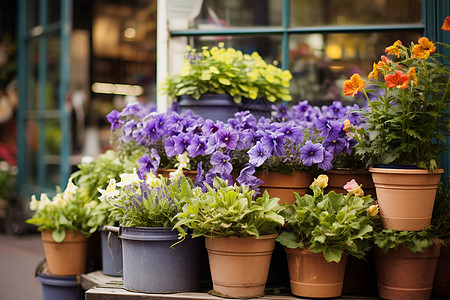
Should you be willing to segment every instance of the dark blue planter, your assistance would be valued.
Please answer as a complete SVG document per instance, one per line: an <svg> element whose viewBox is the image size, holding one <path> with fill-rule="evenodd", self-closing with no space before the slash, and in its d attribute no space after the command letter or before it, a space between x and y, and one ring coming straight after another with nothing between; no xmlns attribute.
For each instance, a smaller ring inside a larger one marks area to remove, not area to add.
<svg viewBox="0 0 450 300"><path fill-rule="evenodd" d="M226 94L206 94L201 96L198 100L188 95L183 95L178 97L178 102L181 109L181 114L190 109L193 113L202 117L205 119L210 119L214 121L219 120L226 123L229 118L233 118L235 113L239 111L239 105L235 103L233 99L230 95Z"/></svg>
<svg viewBox="0 0 450 300"><path fill-rule="evenodd" d="M199 239L192 239L188 237L182 242L170 248L174 243L178 242L178 232L170 230L172 228L159 228L143 227L139 228L131 227L123 227L119 237L122 241L123 251L123 274L124 288L131 291L150 293L170 293L196 290L199 286L200 256L201 243Z"/></svg>
<svg viewBox="0 0 450 300"><path fill-rule="evenodd" d="M76 276L55 276L48 274L44 274L40 273L42 274L38 274L39 279L42 285L42 292L44 300L83 300L85 295L84 296L84 291L78 281Z"/></svg>
<svg viewBox="0 0 450 300"><path fill-rule="evenodd" d="M273 103L264 98L252 99L244 98L242 101L240 108L240 111L246 111L246 110L250 111L257 120L262 117L269 118L271 118L273 109L272 108Z"/></svg>
<svg viewBox="0 0 450 300"><path fill-rule="evenodd" d="M102 262L102 270L105 275L114 276L122 276L123 263L122 254L122 246L118 238L116 233L106 230L102 230L101 233Z"/></svg>

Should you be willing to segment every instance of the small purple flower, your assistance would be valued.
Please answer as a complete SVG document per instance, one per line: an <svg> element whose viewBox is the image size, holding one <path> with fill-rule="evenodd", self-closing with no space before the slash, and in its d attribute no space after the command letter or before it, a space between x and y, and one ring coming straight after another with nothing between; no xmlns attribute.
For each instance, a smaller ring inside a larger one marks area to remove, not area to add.
<svg viewBox="0 0 450 300"><path fill-rule="evenodd" d="M205 151L207 147L207 143L201 137L197 135L194 135L189 145L186 149L188 152L190 157L195 157L199 155L205 155Z"/></svg>
<svg viewBox="0 0 450 300"><path fill-rule="evenodd" d="M120 120L120 115L118 111L117 110L113 110L106 116L107 120L111 123L110 130L119 129L123 123L124 122Z"/></svg>
<svg viewBox="0 0 450 300"><path fill-rule="evenodd" d="M346 110L343 106L342 102L338 101L333 101L332 106L331 104L328 108L328 113L332 118L337 119L343 118L346 112Z"/></svg>
<svg viewBox="0 0 450 300"><path fill-rule="evenodd" d="M155 159L154 160L153 167L154 165L154 171L152 172L156 173L156 171L159 167L161 159L157 150L153 148L151 150L151 158Z"/></svg>
<svg viewBox="0 0 450 300"><path fill-rule="evenodd" d="M147 174L154 171L152 171L154 167L153 162L153 161L147 154L143 154L138 160L139 165L140 163L139 169L140 177L144 177Z"/></svg>
<svg viewBox="0 0 450 300"><path fill-rule="evenodd" d="M266 135L261 138L261 143L264 148L275 157L279 157L283 155L285 151L284 146L285 138L283 133L270 132L272 133Z"/></svg>
<svg viewBox="0 0 450 300"><path fill-rule="evenodd" d="M320 163L318 163L318 167L324 170L325 171L329 170L333 168L333 166L331 162L333 159L333 154L325 150L324 151L324 158L322 162Z"/></svg>
<svg viewBox="0 0 450 300"><path fill-rule="evenodd" d="M132 120L130 120L124 124L123 131L123 135L122 133L121 140L126 143L127 143L134 139L133 136L133 132L137 127L137 122Z"/></svg>
<svg viewBox="0 0 450 300"><path fill-rule="evenodd" d="M202 127L202 131L208 136L214 134L222 128L223 128L223 123L219 121L216 123L213 121L209 119L207 119L204 123Z"/></svg>
<svg viewBox="0 0 450 300"><path fill-rule="evenodd" d="M147 136L147 139L150 143L155 142L161 139L161 136L160 131L158 128L158 120L154 118L153 118L146 122L143 129L143 133Z"/></svg>
<svg viewBox="0 0 450 300"><path fill-rule="evenodd" d="M216 173L225 174L231 174L233 168L231 163L229 162L230 158L228 155L224 154L221 152L215 152L211 157L210 162L212 166L211 170Z"/></svg>
<svg viewBox="0 0 450 300"><path fill-rule="evenodd" d="M255 172L255 167L249 163L245 164L241 171L239 177L235 180L241 185L246 185L251 187L252 188L256 186L257 185L259 185L263 184L263 181L259 179L255 176L253 175Z"/></svg>
<svg viewBox="0 0 450 300"><path fill-rule="evenodd" d="M304 165L308 166L312 166L314 164L322 163L324 159L324 150L321 144L315 143L317 144L313 144L311 141L307 141L304 146L300 148L300 157Z"/></svg>
<svg viewBox="0 0 450 300"><path fill-rule="evenodd" d="M283 103L282 103L278 105L272 105L272 109L275 111L274 118L279 122L284 122L287 120L293 119L292 118L292 112L288 110L287 106Z"/></svg>
<svg viewBox="0 0 450 300"><path fill-rule="evenodd" d="M123 108L120 114L120 116L136 116L138 115L140 110L141 110L140 103L138 102L131 102L133 103L128 103L125 108Z"/></svg>
<svg viewBox="0 0 450 300"><path fill-rule="evenodd" d="M202 166L203 162L201 161L200 161L197 166L197 173L196 177L195 186L198 186L202 188L203 191L204 187L205 189L203 181L204 179L204 171Z"/></svg>
<svg viewBox="0 0 450 300"><path fill-rule="evenodd" d="M239 134L235 131L228 128L229 129L226 128L219 130L216 134L221 147L224 147L229 150L232 150L236 149L237 143L238 142Z"/></svg>
<svg viewBox="0 0 450 300"><path fill-rule="evenodd" d="M249 163L257 167L261 166L271 155L268 151L268 150L263 147L261 141L258 141L255 146L254 146L247 152L249 155Z"/></svg>
<svg viewBox="0 0 450 300"><path fill-rule="evenodd" d="M192 134L188 133L184 133L182 132L178 135L173 137L175 151L177 155L182 153L187 150L187 148L190 144L193 137L192 138Z"/></svg>
<svg viewBox="0 0 450 300"><path fill-rule="evenodd" d="M174 137L169 137L165 140L164 144L164 148L166 153L168 157L172 157L178 155L177 151L175 149L175 142L173 138Z"/></svg>
<svg viewBox="0 0 450 300"><path fill-rule="evenodd" d="M331 138L327 137L324 141L323 143L323 147L329 152L333 155L335 155L343 151L347 144L345 139L343 138Z"/></svg>
<svg viewBox="0 0 450 300"><path fill-rule="evenodd" d="M179 133L183 131L185 123L185 119L178 114L176 113L172 113L168 118L166 123L168 127L169 130L175 133Z"/></svg>
<svg viewBox="0 0 450 300"><path fill-rule="evenodd" d="M282 124L280 128L276 131L283 134L287 139L296 143L302 143L304 139L304 136L300 126L295 125L295 123L291 121L292 122L287 122Z"/></svg>

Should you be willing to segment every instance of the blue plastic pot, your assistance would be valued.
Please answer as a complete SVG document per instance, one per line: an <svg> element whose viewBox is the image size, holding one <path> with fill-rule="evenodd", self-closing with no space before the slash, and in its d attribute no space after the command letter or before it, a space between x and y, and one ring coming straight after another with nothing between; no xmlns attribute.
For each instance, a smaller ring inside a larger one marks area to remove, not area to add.
<svg viewBox="0 0 450 300"><path fill-rule="evenodd" d="M150 293L169 293L196 290L199 286L200 252L201 244L199 239L192 239L188 237L182 242L172 247L178 240L178 231L172 231L171 228L129 227L123 227L119 236L122 241L123 259L123 278L124 288L131 291Z"/></svg>
<svg viewBox="0 0 450 300"><path fill-rule="evenodd" d="M204 94L198 100L188 95L183 95L178 97L178 102L181 109L181 114L189 110L205 119L210 119L214 121L220 120L226 123L229 118L233 118L235 113L239 111L239 105L235 103L233 99L230 95L226 94Z"/></svg>
<svg viewBox="0 0 450 300"><path fill-rule="evenodd" d="M56 276L48 274L44 274L40 273L42 274L38 274L39 279L42 285L42 292L44 300L83 300L85 295L84 296L84 291L78 281L76 276Z"/></svg>
<svg viewBox="0 0 450 300"><path fill-rule="evenodd" d="M122 246L118 238L117 233L106 230L101 230L101 237L102 259L102 271L105 275L114 276L122 276L123 263L122 254Z"/></svg>

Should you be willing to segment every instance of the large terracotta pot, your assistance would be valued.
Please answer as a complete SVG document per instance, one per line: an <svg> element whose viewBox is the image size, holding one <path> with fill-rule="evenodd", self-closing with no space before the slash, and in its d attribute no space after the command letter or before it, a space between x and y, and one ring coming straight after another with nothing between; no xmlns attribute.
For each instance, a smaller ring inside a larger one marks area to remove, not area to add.
<svg viewBox="0 0 450 300"><path fill-rule="evenodd" d="M450 298L450 239L446 239L446 246L441 246L440 251L440 257L439 255L435 276L433 286L433 294L438 296Z"/></svg>
<svg viewBox="0 0 450 300"><path fill-rule="evenodd" d="M339 297L342 292L344 278L347 260L347 256L343 255L339 263L333 262L328 263L325 259L322 253L314 253L306 249L302 249L298 248L292 249L285 247L288 263L290 279L291 291L294 295L303 297L324 298Z"/></svg>
<svg viewBox="0 0 450 300"><path fill-rule="evenodd" d="M290 203L294 203L296 199L293 193L294 191L298 193L302 196L308 192L309 187L313 180L313 176L309 173L300 171L293 174L286 174L278 172L270 172L268 173L260 172L255 175L265 183L260 186L262 194L266 189L270 196L271 197L279 197L279 204Z"/></svg>
<svg viewBox="0 0 450 300"><path fill-rule="evenodd" d="M52 237L52 231L46 230L41 232L41 239L42 239L49 272L51 275L64 276L78 275L86 272L87 256L87 238L81 233L77 231L66 231L65 239L60 243L55 242Z"/></svg>
<svg viewBox="0 0 450 300"><path fill-rule="evenodd" d="M433 280L440 251L440 245L437 240L433 245L424 250L423 252L415 253L411 251L406 247L401 245L396 248L388 250L386 254L381 251L378 247L373 247L373 252L377 277L379 296L385 299L430 299L433 286Z"/></svg>
<svg viewBox="0 0 450 300"><path fill-rule="evenodd" d="M439 169L432 173L424 169L400 169L378 168L370 168L375 186L382 224L385 229L392 229L402 231L416 231L423 230L430 226L431 218L437 189L443 169Z"/></svg>
<svg viewBox="0 0 450 300"><path fill-rule="evenodd" d="M325 189L325 194L332 190L336 192L337 194L341 193L345 195L348 193L343 187L345 184L353 179L360 185L362 184L362 188L365 195L370 195L375 199L375 187L373 182L371 173L367 171L362 170L340 169L335 170L330 170L325 173L329 177L328 185Z"/></svg>
<svg viewBox="0 0 450 300"><path fill-rule="evenodd" d="M258 237L206 237L205 242L208 254L214 293L217 295L230 298L254 298L264 296L265 285L267 280L270 262L275 243L276 234L272 234Z"/></svg>

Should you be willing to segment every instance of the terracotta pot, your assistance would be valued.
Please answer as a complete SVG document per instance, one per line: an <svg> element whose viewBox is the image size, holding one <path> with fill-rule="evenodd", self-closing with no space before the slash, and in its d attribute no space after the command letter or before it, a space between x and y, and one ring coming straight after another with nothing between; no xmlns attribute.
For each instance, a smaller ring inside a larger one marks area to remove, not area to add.
<svg viewBox="0 0 450 300"><path fill-rule="evenodd" d="M377 168L370 168L375 186L382 224L385 229L392 229L402 231L416 231L423 230L430 226L431 218L437 189L443 169L436 170L433 174L424 169L399 169Z"/></svg>
<svg viewBox="0 0 450 300"><path fill-rule="evenodd" d="M343 187L345 184L353 179L360 185L362 184L362 188L365 195L370 195L375 199L375 187L373 182L371 173L367 171L361 170L340 169L336 170L330 170L325 173L329 177L328 185L325 189L325 194L332 190L336 192L337 194L341 193L345 195L348 193Z"/></svg>
<svg viewBox="0 0 450 300"><path fill-rule="evenodd" d="M339 263L332 262L328 263L325 259L322 253L314 253L306 249L302 249L298 248L292 249L285 247L288 263L290 279L291 291L294 295L303 297L324 298L339 297L342 292L347 259L347 255L343 255Z"/></svg>
<svg viewBox="0 0 450 300"><path fill-rule="evenodd" d="M378 290L380 298L389 299L430 299L433 286L433 280L440 251L440 245L437 240L435 244L427 248L423 252L417 253L412 252L405 246L401 245L396 248L388 250L385 255L378 247L373 247L373 252L378 284Z"/></svg>
<svg viewBox="0 0 450 300"><path fill-rule="evenodd" d="M293 174L286 174L277 172L273 172L265 173L261 172L256 174L257 177L265 183L260 186L262 194L266 189L271 197L279 197L279 204L290 203L294 203L296 199L292 191L299 193L301 197L308 192L309 187L313 180L313 176L306 172L300 172L300 171Z"/></svg>
<svg viewBox="0 0 450 300"><path fill-rule="evenodd" d="M197 174L197 171L187 170L183 170L183 174L187 177L188 177L194 181L192 182L195 182ZM158 169L157 172L158 176L160 174L165 177L169 177L169 175L170 173L175 171L175 169Z"/></svg>
<svg viewBox="0 0 450 300"><path fill-rule="evenodd" d="M50 275L65 276L78 275L86 272L87 256L87 238L82 233L75 231L66 231L66 238L60 243L55 242L52 237L52 231L46 230L41 232L41 236L44 246L45 255Z"/></svg>
<svg viewBox="0 0 450 300"><path fill-rule="evenodd" d="M434 281L433 286L433 294L438 296L450 298L450 239L446 239L446 246L441 246L440 253L438 260Z"/></svg>
<svg viewBox="0 0 450 300"><path fill-rule="evenodd" d="M213 284L213 293L220 296L231 298L254 298L264 296L265 285L267 280L270 262L275 243L276 234L259 236L259 240L255 237L206 237L205 242L208 253L210 267Z"/></svg>

